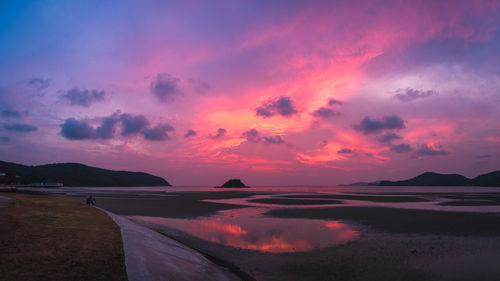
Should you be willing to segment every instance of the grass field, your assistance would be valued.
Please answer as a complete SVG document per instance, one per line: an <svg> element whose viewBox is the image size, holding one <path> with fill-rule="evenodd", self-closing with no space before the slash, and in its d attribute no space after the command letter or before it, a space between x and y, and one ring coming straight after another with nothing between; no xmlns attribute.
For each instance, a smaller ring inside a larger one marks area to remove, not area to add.
<svg viewBox="0 0 500 281"><path fill-rule="evenodd" d="M16 206L0 211L0 280L127 280L120 230L106 214L92 207L68 200L46 196L9 193L1 193L2 196L13 198L17 200Z"/></svg>

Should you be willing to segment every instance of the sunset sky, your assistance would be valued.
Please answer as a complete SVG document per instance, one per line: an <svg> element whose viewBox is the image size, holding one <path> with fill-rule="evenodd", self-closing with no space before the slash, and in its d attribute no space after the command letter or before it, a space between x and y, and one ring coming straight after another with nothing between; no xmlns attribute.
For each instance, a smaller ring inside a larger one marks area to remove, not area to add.
<svg viewBox="0 0 500 281"><path fill-rule="evenodd" d="M32 165L61 162L77 162L109 169L143 171L163 177L175 185L217 185L230 178L240 178L249 185L325 185L385 179L405 179L426 171L461 174L470 177L500 169L500 1L228 1L1 1L0 6L0 160Z"/></svg>

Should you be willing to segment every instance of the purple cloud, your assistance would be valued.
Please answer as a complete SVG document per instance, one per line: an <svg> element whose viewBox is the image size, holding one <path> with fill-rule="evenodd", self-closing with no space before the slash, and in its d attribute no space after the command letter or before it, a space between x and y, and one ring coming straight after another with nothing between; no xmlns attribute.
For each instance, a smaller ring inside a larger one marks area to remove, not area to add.
<svg viewBox="0 0 500 281"><path fill-rule="evenodd" d="M390 150L399 153L403 153L410 152L412 151L412 147L408 144L404 143L400 143L402 144L392 145L390 146Z"/></svg>
<svg viewBox="0 0 500 281"><path fill-rule="evenodd" d="M23 133L36 131L38 129L36 126L25 124L13 123L15 124L5 124L4 127L5 130L15 132L19 132Z"/></svg>
<svg viewBox="0 0 500 281"><path fill-rule="evenodd" d="M41 91L49 87L51 83L51 81L47 79L41 78L34 78L28 81L28 85L29 85L35 88L36 90Z"/></svg>
<svg viewBox="0 0 500 281"><path fill-rule="evenodd" d="M326 140L322 140L318 145L321 147L326 147L324 146L328 145L328 141Z"/></svg>
<svg viewBox="0 0 500 281"><path fill-rule="evenodd" d="M252 129L247 131L246 130L243 134L243 138L244 136L249 142L258 143L262 141L267 144L282 144L286 142L279 135L269 136L260 136L260 134L256 129Z"/></svg>
<svg viewBox="0 0 500 281"><path fill-rule="evenodd" d="M142 133L145 139L149 140L158 141L169 140L171 136L167 133L174 131L174 129L171 125L167 124L159 124L152 128L147 128L142 131Z"/></svg>
<svg viewBox="0 0 500 281"><path fill-rule="evenodd" d="M341 113L333 108L334 106L343 104L341 101L331 98L329 99L328 100L327 105L323 107L321 107L311 113L314 117L322 118L323 119L327 119L340 115Z"/></svg>
<svg viewBox="0 0 500 281"><path fill-rule="evenodd" d="M365 134L369 134L378 133L385 130L397 129L401 129L405 128L404 122L399 116L395 115L391 115L389 116L385 116L381 119L372 119L369 117L365 117L361 122L356 128L357 130L362 132Z"/></svg>
<svg viewBox="0 0 500 281"><path fill-rule="evenodd" d="M189 129L186 133L185 135L184 133L184 138L186 138L193 137L197 135L197 132L191 129Z"/></svg>
<svg viewBox="0 0 500 281"><path fill-rule="evenodd" d="M126 137L138 134L140 132L147 127L149 123L146 118L142 115L133 116L129 114L120 114L117 112L110 116L103 118L100 125L96 128L92 127L87 121L79 121L74 118L66 119L64 123L60 125L61 129L61 135L66 138L72 140L108 139L112 139L115 135L116 129L116 125L121 121L122 129L121 135Z"/></svg>
<svg viewBox="0 0 500 281"><path fill-rule="evenodd" d="M12 110L6 109L8 110L2 110L1 112L1 116L4 118L20 118L24 115L22 113L18 111Z"/></svg>
<svg viewBox="0 0 500 281"><path fill-rule="evenodd" d="M294 104L290 97L283 96L276 99L269 99L263 102L260 106L256 108L256 115L261 116L265 118L269 118L276 115L280 115L284 117L290 117L294 115L298 114L298 112L294 105Z"/></svg>
<svg viewBox="0 0 500 281"><path fill-rule="evenodd" d="M79 121L74 118L66 119L64 123L60 125L61 129L61 135L66 138L72 140L84 140L91 139L95 138L95 131L87 122Z"/></svg>
<svg viewBox="0 0 500 281"><path fill-rule="evenodd" d="M121 134L124 136L128 136L137 134L138 133L149 125L148 121L144 115L141 115L133 116L129 114L123 114L120 116L120 120L122 123L122 130Z"/></svg>
<svg viewBox="0 0 500 281"><path fill-rule="evenodd" d="M227 130L223 128L219 128L217 131L216 135L213 137L217 139L224 137L227 132Z"/></svg>
<svg viewBox="0 0 500 281"><path fill-rule="evenodd" d="M426 98L434 94L435 92L431 90L424 91L422 90L418 90L410 88L408 88L404 90L400 89L396 91L397 93L394 97L400 101L403 102L409 102L418 99Z"/></svg>
<svg viewBox="0 0 500 281"><path fill-rule="evenodd" d="M423 144L416 150L416 155L419 156L444 156L449 154L449 152L445 150L444 150L440 147L434 148L427 146L429 145Z"/></svg>
<svg viewBox="0 0 500 281"><path fill-rule="evenodd" d="M114 114L108 117L104 118L101 124L102 125L98 127L95 132L96 138L105 139L110 139L114 136L116 129L115 130L116 125L120 120L118 113L114 113Z"/></svg>
<svg viewBox="0 0 500 281"><path fill-rule="evenodd" d="M282 144L286 142L278 135L274 135L276 136L264 136L263 139L265 143L272 144Z"/></svg>
<svg viewBox="0 0 500 281"><path fill-rule="evenodd" d="M258 131L255 129L250 129L252 130L245 131L243 134L244 137L250 142L252 142L257 143L261 141L261 138Z"/></svg>
<svg viewBox="0 0 500 281"><path fill-rule="evenodd" d="M336 152L339 154L353 154L356 152L353 150L348 148L344 148Z"/></svg>
<svg viewBox="0 0 500 281"><path fill-rule="evenodd" d="M159 73L153 80L150 85L150 91L162 102L172 102L178 97L184 95L183 91L179 88L180 79L172 76L166 73Z"/></svg>
<svg viewBox="0 0 500 281"><path fill-rule="evenodd" d="M320 107L319 109L315 110L312 114L313 116L321 118L326 119L336 116L340 115L340 112L337 111L333 109L325 107Z"/></svg>
<svg viewBox="0 0 500 281"><path fill-rule="evenodd" d="M95 102L104 100L105 95L104 91L82 89L81 91L78 87L74 87L66 92L62 97L68 101L71 106L81 106L88 107Z"/></svg>
<svg viewBox="0 0 500 281"><path fill-rule="evenodd" d="M398 140L403 138L399 135L391 132L383 135L377 140L382 143L389 143L395 140Z"/></svg>
<svg viewBox="0 0 500 281"><path fill-rule="evenodd" d="M330 98L328 101L328 106L341 105L343 104L343 102L339 100L333 99L335 98Z"/></svg>

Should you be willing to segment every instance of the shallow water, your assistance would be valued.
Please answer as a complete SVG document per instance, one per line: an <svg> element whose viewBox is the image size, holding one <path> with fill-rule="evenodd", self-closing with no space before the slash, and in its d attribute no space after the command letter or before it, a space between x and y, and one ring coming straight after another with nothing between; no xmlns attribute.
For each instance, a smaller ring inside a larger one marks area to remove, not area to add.
<svg viewBox="0 0 500 281"><path fill-rule="evenodd" d="M286 219L263 217L262 213L268 209L256 208L241 209L220 211L217 215L192 219L180 219L153 217L133 216L131 218L155 224L174 228L206 240L217 243L239 248L274 253L308 251L313 249L342 244L358 238L359 234L351 225L332 220L292 219Z"/></svg>

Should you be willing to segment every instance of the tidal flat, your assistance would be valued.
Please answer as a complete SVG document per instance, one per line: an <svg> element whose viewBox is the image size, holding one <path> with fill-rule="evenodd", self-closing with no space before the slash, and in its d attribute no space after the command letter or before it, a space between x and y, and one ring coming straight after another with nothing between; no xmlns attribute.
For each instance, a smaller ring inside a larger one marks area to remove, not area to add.
<svg viewBox="0 0 500 281"><path fill-rule="evenodd" d="M498 202L499 192L463 188L415 192L415 189L372 189L368 190L331 188L304 192L283 191L272 188L260 188L249 191L231 190L214 191L209 188L185 191L173 188L168 190L143 192L135 190L105 191L94 189L71 193L72 199L81 200L92 190L99 206L122 215L185 244L207 255L228 262L258 280L460 280L496 280L500 273L497 263L500 258L500 207L490 202Z"/></svg>

